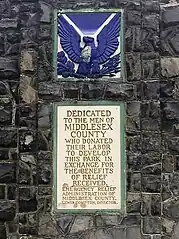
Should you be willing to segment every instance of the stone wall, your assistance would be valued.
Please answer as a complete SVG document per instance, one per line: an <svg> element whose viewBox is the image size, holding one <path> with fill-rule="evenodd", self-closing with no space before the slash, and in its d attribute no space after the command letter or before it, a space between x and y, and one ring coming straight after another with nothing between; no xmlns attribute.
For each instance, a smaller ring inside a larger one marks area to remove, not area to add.
<svg viewBox="0 0 179 239"><path fill-rule="evenodd" d="M0 0L0 143L0 239L117 239L179 239L179 97L179 0L157 0L64 0L48 0L44 1L32 0ZM126 128L127 182L127 215L116 214L110 215L88 214L74 215L70 214L56 215L52 213L52 190L53 176L52 163L52 102L65 100L121 100L126 102L127 121ZM89 7L94 9L103 8L125 8L125 66L127 74L126 82L113 82L110 78L107 83L99 80L87 81L60 82L53 78L52 51L52 38L53 20L52 13L55 8L61 9L70 8L75 10Z"/></svg>

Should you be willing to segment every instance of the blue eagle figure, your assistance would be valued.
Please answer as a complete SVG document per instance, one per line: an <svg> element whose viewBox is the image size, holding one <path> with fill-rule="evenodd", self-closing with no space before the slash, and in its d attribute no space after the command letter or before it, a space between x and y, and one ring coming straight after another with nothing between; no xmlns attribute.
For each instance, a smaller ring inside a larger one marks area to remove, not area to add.
<svg viewBox="0 0 179 239"><path fill-rule="evenodd" d="M95 38L90 36L84 36L83 33L79 34L69 22L65 19L63 15L58 16L58 33L60 37L60 43L64 52L67 54L69 59L74 63L78 64L78 68L76 72L77 74L82 75L88 77L97 73L100 73L100 66L109 60L111 56L115 53L119 45L119 40L118 40L120 32L120 13L116 13L113 17L108 24L106 24L98 34L96 38L97 47L95 43Z"/></svg>

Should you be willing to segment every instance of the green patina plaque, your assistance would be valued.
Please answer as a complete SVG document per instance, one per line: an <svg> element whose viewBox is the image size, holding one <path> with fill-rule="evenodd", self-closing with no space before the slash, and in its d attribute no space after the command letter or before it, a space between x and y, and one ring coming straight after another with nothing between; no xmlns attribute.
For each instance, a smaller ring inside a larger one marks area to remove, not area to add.
<svg viewBox="0 0 179 239"><path fill-rule="evenodd" d="M84 212L114 212L125 213L125 136L124 129L125 123L124 106L123 102L100 101L80 101L78 102L66 102L54 103L54 115L53 130L54 140L53 144L54 156L54 211L58 211L66 213L71 212L75 213Z"/></svg>

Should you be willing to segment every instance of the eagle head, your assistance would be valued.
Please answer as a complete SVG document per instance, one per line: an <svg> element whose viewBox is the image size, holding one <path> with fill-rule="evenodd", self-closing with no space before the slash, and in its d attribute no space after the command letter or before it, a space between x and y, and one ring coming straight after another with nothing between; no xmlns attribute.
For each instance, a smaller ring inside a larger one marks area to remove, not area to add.
<svg viewBox="0 0 179 239"><path fill-rule="evenodd" d="M88 36L84 36L86 37L83 37L83 40L86 45L87 45L94 42L94 38Z"/></svg>

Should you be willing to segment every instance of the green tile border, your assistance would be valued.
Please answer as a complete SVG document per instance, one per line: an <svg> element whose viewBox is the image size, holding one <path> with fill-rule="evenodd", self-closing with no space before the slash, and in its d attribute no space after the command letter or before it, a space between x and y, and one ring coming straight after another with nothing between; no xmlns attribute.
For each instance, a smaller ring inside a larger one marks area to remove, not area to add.
<svg viewBox="0 0 179 239"><path fill-rule="evenodd" d="M82 82L89 81L95 81L99 80L108 81L113 81L122 82L126 81L126 72L125 65L124 42L125 41L124 36L124 24L125 26L124 17L124 10L122 9L97 9L99 10L93 9L89 9L71 10L72 9L59 10L55 9L53 12L53 56L54 80L57 81L61 82L62 81L84 81ZM97 13L104 12L109 12L114 13L121 12L121 21L120 36L120 40L121 60L121 74L120 78L115 78L105 77L97 79L88 78L84 79L72 78L58 78L57 73L57 42L58 38L57 33L57 17L59 13L90 13L88 12L93 12Z"/></svg>
<svg viewBox="0 0 179 239"><path fill-rule="evenodd" d="M118 101L106 101L100 100L102 101L75 101L77 102L69 101L65 101L53 103L53 175L54 173L53 182L53 213L80 214L89 214L93 213L108 214L125 214L126 212L126 169L125 138L125 107L124 102ZM71 106L89 106L87 105L93 106L101 105L108 106L120 106L120 125L121 133L120 131L121 152L121 209L115 209L111 210L105 209L100 210L74 209L76 210L68 209L57 209L57 170L56 172L57 164L57 114L57 110L58 106Z"/></svg>

